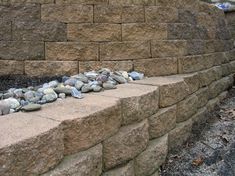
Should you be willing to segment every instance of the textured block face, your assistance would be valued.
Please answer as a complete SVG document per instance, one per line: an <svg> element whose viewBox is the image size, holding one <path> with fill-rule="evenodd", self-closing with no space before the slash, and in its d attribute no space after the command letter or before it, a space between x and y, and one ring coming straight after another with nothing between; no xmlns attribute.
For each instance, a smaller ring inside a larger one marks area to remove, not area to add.
<svg viewBox="0 0 235 176"><path fill-rule="evenodd" d="M109 0L109 4L116 5L155 5L155 0Z"/></svg>
<svg viewBox="0 0 235 176"><path fill-rule="evenodd" d="M117 24L92 24L86 23L88 24L68 24L68 40L75 41L94 41L98 42L105 41L120 41L121 39L121 25Z"/></svg>
<svg viewBox="0 0 235 176"><path fill-rule="evenodd" d="M193 94L194 95L192 95L186 99L182 101L177 104L177 121L178 123L181 122L185 121L192 117L192 115L193 115L197 112L198 98L197 96Z"/></svg>
<svg viewBox="0 0 235 176"><path fill-rule="evenodd" d="M174 148L181 145L185 142L186 142L189 137L191 133L192 127L192 121L191 119L189 120L188 121L177 124L176 128L174 129L170 132L168 138L169 136L169 151L174 150Z"/></svg>
<svg viewBox="0 0 235 176"><path fill-rule="evenodd" d="M208 87L204 87L206 88L203 88L196 92L196 96L198 97L198 108L202 108L203 107L207 104L209 97Z"/></svg>
<svg viewBox="0 0 235 176"><path fill-rule="evenodd" d="M54 121L42 118L39 116L34 116L27 114L21 113L17 113L17 116L9 115L5 118L1 118L1 125L0 130L1 134L0 155L0 161L1 165L0 174L3 175L39 175L45 172L59 163L63 157L64 146L63 145L63 133L59 122Z"/></svg>
<svg viewBox="0 0 235 176"><path fill-rule="evenodd" d="M114 71L123 70L127 71L131 71L133 69L133 65L132 61L86 61L88 62L81 61L83 62L79 62L79 72L84 72L90 70L98 70L102 68L108 68Z"/></svg>
<svg viewBox="0 0 235 176"><path fill-rule="evenodd" d="M24 65L23 61L6 60L0 60L0 75L18 74L23 74L24 72Z"/></svg>
<svg viewBox="0 0 235 176"><path fill-rule="evenodd" d="M0 41L3 40L11 40L11 23L10 21L6 21L0 20Z"/></svg>
<svg viewBox="0 0 235 176"><path fill-rule="evenodd" d="M44 57L44 44L43 42L25 41L0 41L0 51L1 51L0 55L0 59L9 59L16 60L33 59L31 60L39 59L43 59Z"/></svg>
<svg viewBox="0 0 235 176"><path fill-rule="evenodd" d="M123 6L122 9L122 22L125 23L143 23L145 20L145 11L143 6Z"/></svg>
<svg viewBox="0 0 235 176"><path fill-rule="evenodd" d="M149 23L172 23L177 22L178 18L178 10L176 8L164 7L154 6L150 6L145 8L145 14L146 22Z"/></svg>
<svg viewBox="0 0 235 176"><path fill-rule="evenodd" d="M105 43L100 45L100 54L101 60L128 60L135 59L148 58L151 56L150 51L150 43L146 41L147 42L143 42L139 41L141 42L119 42Z"/></svg>
<svg viewBox="0 0 235 176"><path fill-rule="evenodd" d="M13 20L16 21L20 20L21 21L39 20L40 20L40 5L38 4L12 4L14 5L6 6L0 6L0 12L1 10L0 19L3 19L9 21Z"/></svg>
<svg viewBox="0 0 235 176"><path fill-rule="evenodd" d="M146 150L139 155L135 160L134 162L135 164L135 170L136 176L140 176L153 174L165 161L168 151L168 135L166 135L162 137L161 138L150 141L150 142Z"/></svg>
<svg viewBox="0 0 235 176"><path fill-rule="evenodd" d="M122 21L122 7L120 6L106 6L100 5L98 6L94 6L94 22L97 23L121 23Z"/></svg>
<svg viewBox="0 0 235 176"><path fill-rule="evenodd" d="M25 74L32 76L41 76L64 75L73 75L77 73L78 73L78 63L75 61L66 61L62 62L56 61L26 61L25 64Z"/></svg>
<svg viewBox="0 0 235 176"><path fill-rule="evenodd" d="M59 4L105 4L103 5L108 4L108 0L56 0L56 3Z"/></svg>
<svg viewBox="0 0 235 176"><path fill-rule="evenodd" d="M86 6L76 5L61 5L53 4L50 4L46 5L42 5L41 10L41 18L43 21L52 22L62 22L67 23L71 22L76 23L88 23L93 21L93 7L88 5Z"/></svg>
<svg viewBox="0 0 235 176"><path fill-rule="evenodd" d="M31 4L29 3L38 4L45 4L54 3L54 0L5 0L7 1L3 0L1 2L0 0L0 5L7 5L17 3L28 3Z"/></svg>
<svg viewBox="0 0 235 176"><path fill-rule="evenodd" d="M119 175L128 176L134 176L135 174L133 163L132 161L122 167L115 169L112 170L104 173L103 172L102 176L121 176Z"/></svg>
<svg viewBox="0 0 235 176"><path fill-rule="evenodd" d="M155 58L153 59L145 59L133 61L134 65L134 68L139 71L145 73L145 75L150 76L164 76L173 74L177 74L177 58Z"/></svg>
<svg viewBox="0 0 235 176"><path fill-rule="evenodd" d="M65 41L67 40L66 33L66 25L62 23L45 23L30 21L32 22L17 22L13 23L13 30L12 28L13 34L13 40L17 40L36 41Z"/></svg>
<svg viewBox="0 0 235 176"><path fill-rule="evenodd" d="M102 145L100 144L87 150L76 154L65 157L64 159L54 170L42 175L43 176L55 176L74 175L87 175L98 176L101 174L102 170Z"/></svg>
<svg viewBox="0 0 235 176"><path fill-rule="evenodd" d="M149 118L149 131L150 137L151 139L160 137L166 134L176 126L176 105L170 107L161 109L154 115L150 117Z"/></svg>
<svg viewBox="0 0 235 176"><path fill-rule="evenodd" d="M194 29L192 25L184 23L171 23L169 24L168 25L168 39L180 39L178 40L187 39L193 39L193 35L194 35L193 29Z"/></svg>
<svg viewBox="0 0 235 176"><path fill-rule="evenodd" d="M105 169L109 169L125 162L135 157L144 150L147 146L148 141L149 137L148 132L148 125L147 121L146 121L141 122L141 123L121 128L119 132L115 135L104 141L103 145L104 159L104 163Z"/></svg>
<svg viewBox="0 0 235 176"><path fill-rule="evenodd" d="M131 24L123 24L122 27L122 39L125 41L134 41L143 40L143 41L147 40L151 40L166 39L167 37L167 25L163 23L150 24L140 23L135 23Z"/></svg>
<svg viewBox="0 0 235 176"><path fill-rule="evenodd" d="M70 60L89 61L89 60L94 61L98 60L98 53L99 51L98 44L92 43L88 43L68 42L48 42L47 44L46 42L45 49L46 59L49 60L66 61Z"/></svg>
<svg viewBox="0 0 235 176"><path fill-rule="evenodd" d="M151 42L151 46L152 56L155 57L172 57L183 56L187 54L187 42L183 40L158 40L154 40L152 41Z"/></svg>

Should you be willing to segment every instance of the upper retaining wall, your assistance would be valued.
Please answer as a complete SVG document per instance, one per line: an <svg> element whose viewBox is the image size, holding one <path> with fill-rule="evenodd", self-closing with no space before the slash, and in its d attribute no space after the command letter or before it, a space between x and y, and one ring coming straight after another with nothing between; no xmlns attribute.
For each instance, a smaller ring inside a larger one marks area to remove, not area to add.
<svg viewBox="0 0 235 176"><path fill-rule="evenodd" d="M108 67L114 69L130 70L135 69L143 72L149 76L170 75L172 74L194 72L199 70L185 69L185 66L192 64L191 60L199 64L204 64L205 58L225 56L233 47L230 34L227 27L223 12L214 7L196 0L101 0L41 0L37 1L33 0L0 0L0 75L7 74L26 74L32 76L72 74L101 67Z"/></svg>

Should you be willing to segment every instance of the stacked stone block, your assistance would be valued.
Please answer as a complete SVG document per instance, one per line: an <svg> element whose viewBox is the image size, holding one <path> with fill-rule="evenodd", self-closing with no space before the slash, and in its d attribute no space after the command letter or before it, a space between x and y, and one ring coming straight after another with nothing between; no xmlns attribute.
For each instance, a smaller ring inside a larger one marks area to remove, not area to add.
<svg viewBox="0 0 235 176"><path fill-rule="evenodd" d="M143 72L149 76L159 76L172 75L182 73L189 73L205 69L213 66L209 57L218 57L225 52L230 52L233 48L233 42L225 20L223 12L208 4L193 0L172 0L168 1L158 0L77 0L43 0L39 1L31 0L2 0L0 3L0 45L0 74L24 74L32 76L58 75L71 74L104 67L109 67L115 70L137 70ZM191 67L193 63L197 68Z"/></svg>

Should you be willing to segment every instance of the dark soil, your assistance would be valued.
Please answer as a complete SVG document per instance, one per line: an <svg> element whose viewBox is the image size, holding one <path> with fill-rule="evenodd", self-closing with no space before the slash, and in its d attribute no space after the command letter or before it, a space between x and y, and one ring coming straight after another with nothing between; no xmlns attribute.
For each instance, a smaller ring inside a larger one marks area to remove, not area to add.
<svg viewBox="0 0 235 176"><path fill-rule="evenodd" d="M0 76L0 92L8 90L10 88L26 88L30 86L37 86L50 81L52 80L56 80L61 81L61 76L47 77L31 77L24 75L3 75L5 76Z"/></svg>
<svg viewBox="0 0 235 176"><path fill-rule="evenodd" d="M208 114L209 120L206 121L206 123L200 126L194 127L192 136L187 143L182 148L174 149L176 150L169 155L166 164L162 166L160 175L165 176L235 176L235 89L231 89L229 93L229 97L225 100L218 106L214 112Z"/></svg>

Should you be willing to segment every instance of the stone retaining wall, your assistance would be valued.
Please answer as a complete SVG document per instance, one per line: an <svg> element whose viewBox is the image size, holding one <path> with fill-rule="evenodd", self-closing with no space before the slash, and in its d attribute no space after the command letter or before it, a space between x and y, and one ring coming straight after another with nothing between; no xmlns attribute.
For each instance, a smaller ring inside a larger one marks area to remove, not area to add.
<svg viewBox="0 0 235 176"><path fill-rule="evenodd" d="M26 74L32 76L36 76L72 74L102 67L108 67L114 69L120 69L128 71L133 69L144 72L147 76L158 76L192 72L196 70L185 68L187 64L188 60L194 60L197 64L204 63L204 58L213 57L221 52L227 52L231 50L233 46L230 34L226 25L223 12L208 4L194 0L84 0L1 0L0 6L0 75L7 74Z"/></svg>

